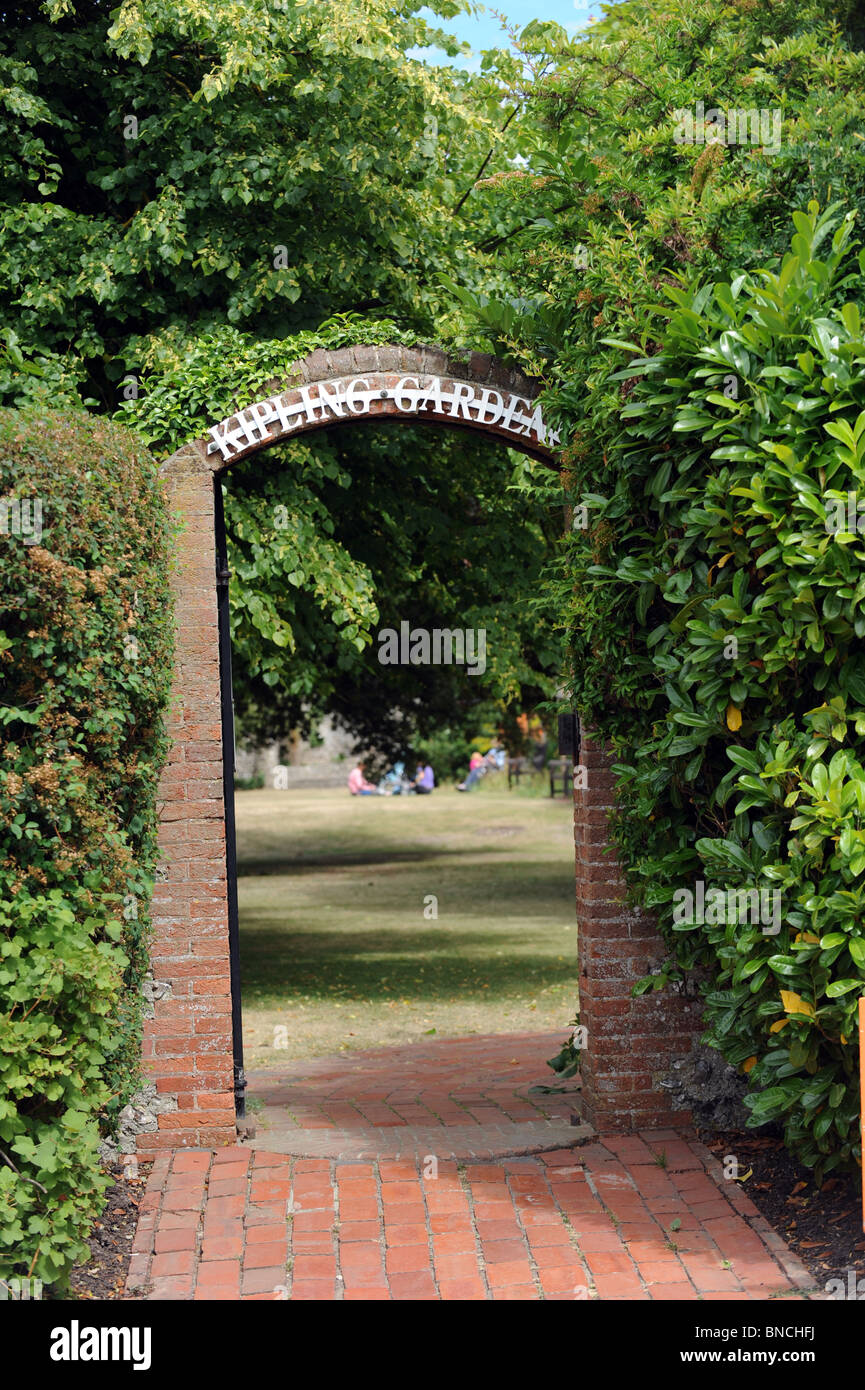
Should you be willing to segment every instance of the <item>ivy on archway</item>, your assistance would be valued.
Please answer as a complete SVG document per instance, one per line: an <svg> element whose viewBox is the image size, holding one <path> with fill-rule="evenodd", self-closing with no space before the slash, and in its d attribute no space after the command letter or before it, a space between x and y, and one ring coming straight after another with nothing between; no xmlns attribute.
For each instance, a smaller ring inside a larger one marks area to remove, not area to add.
<svg viewBox="0 0 865 1390"><path fill-rule="evenodd" d="M541 569L561 530L561 494L555 473L494 440L419 425L367 424L362 428L291 437L230 467L223 481L233 582L230 603L237 717L244 738L279 738L296 729L308 734L324 714L335 714L363 741L393 756L442 729L475 731L482 722L500 722L506 704L535 705L553 695L564 657L552 614L539 598ZM188 339L180 332L152 338L144 354L140 390L120 412L160 454L270 391L318 347L332 352L354 345L413 346L417 338L392 323L345 316L288 339L259 341L228 326ZM424 628L484 629L488 654L484 674L467 682L454 667L381 667L374 631L405 621Z"/></svg>

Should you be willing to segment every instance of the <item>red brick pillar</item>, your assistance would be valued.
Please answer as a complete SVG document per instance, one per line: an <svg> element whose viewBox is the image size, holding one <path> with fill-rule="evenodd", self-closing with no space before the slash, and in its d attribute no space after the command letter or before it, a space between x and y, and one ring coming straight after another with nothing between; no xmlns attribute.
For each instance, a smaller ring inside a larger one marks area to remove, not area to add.
<svg viewBox="0 0 865 1390"><path fill-rule="evenodd" d="M200 446L194 443L173 456L162 469L169 505L181 527L176 543L177 565L172 576L176 629L175 678L168 724L172 746L161 784L160 869L154 898L151 961L156 997L153 1019L145 1024L143 1072L171 1108L158 1115L158 1132L138 1135L138 1153L179 1146L214 1146L236 1141L233 1076L217 610L216 595L213 473Z"/></svg>
<svg viewBox="0 0 865 1390"><path fill-rule="evenodd" d="M587 1030L581 1065L582 1088L580 1106L584 1119L600 1131L658 1128L691 1120L687 1112L674 1111L660 1080L669 1073L673 1061L685 1056L700 1033L700 1000L685 997L673 987L632 998L630 992L637 979L655 971L668 954L652 915L626 906L624 881L614 852L609 850L608 817L615 804L611 759L603 742L583 730L580 755L586 787L575 786L576 890L580 970L580 1023Z"/></svg>

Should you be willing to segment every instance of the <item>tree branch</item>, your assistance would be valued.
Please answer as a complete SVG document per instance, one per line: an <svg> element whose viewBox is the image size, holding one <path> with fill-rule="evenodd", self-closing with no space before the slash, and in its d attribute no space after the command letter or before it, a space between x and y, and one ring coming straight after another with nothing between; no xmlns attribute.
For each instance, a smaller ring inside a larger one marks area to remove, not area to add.
<svg viewBox="0 0 865 1390"><path fill-rule="evenodd" d="M472 182L453 209L453 215L459 212L484 172L494 152L495 147L491 147ZM503 135L510 123L519 110L519 106L515 106L509 114L499 133Z"/></svg>
<svg viewBox="0 0 865 1390"><path fill-rule="evenodd" d="M532 223L523 223L503 234L485 242L477 243L475 249L481 251L492 250ZM551 216L555 216L577 205L575 201L570 201L553 209Z"/></svg>

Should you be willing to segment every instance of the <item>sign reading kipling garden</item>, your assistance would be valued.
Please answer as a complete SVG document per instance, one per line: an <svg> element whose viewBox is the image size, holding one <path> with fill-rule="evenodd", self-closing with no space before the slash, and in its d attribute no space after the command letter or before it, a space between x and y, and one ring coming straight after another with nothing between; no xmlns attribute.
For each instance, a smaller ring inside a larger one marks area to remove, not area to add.
<svg viewBox="0 0 865 1390"><path fill-rule="evenodd" d="M455 424L466 424L533 444L545 451L554 448L560 436L545 425L541 409L526 397L435 375L390 376L385 385L371 375L314 383L253 404L209 429L208 454L219 453L225 463L292 432L347 420L386 414L430 419Z"/></svg>

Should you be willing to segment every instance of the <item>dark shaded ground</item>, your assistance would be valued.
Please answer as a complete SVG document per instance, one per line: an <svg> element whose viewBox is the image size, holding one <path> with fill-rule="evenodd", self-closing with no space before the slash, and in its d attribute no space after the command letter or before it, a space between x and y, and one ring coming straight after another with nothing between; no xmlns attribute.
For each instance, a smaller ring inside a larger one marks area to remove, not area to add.
<svg viewBox="0 0 865 1390"><path fill-rule="evenodd" d="M137 1177L124 1178L121 1165L114 1165L109 1170L114 1180L107 1193L106 1205L89 1238L91 1255L89 1260L75 1266L71 1274L68 1299L97 1301L123 1299L125 1282L137 1221L139 1204L144 1192L151 1164L139 1163Z"/></svg>
<svg viewBox="0 0 865 1390"><path fill-rule="evenodd" d="M865 1238L862 1227L861 1181L858 1175L829 1175L819 1190L815 1185L812 1171L799 1165L785 1150L779 1139L726 1134L720 1138L703 1134L701 1138L722 1164L726 1154L735 1153L746 1174L751 1167L754 1172L740 1185L776 1232L782 1237L811 1273L818 1288L823 1290L830 1279L843 1279L846 1289L849 1269L853 1271L857 1280L865 1276Z"/></svg>

